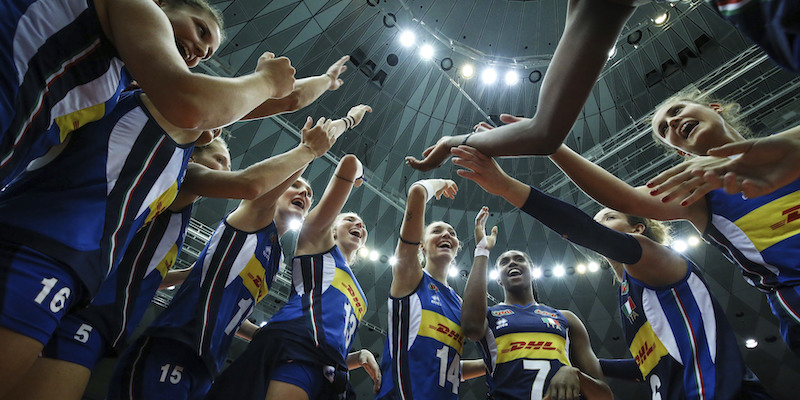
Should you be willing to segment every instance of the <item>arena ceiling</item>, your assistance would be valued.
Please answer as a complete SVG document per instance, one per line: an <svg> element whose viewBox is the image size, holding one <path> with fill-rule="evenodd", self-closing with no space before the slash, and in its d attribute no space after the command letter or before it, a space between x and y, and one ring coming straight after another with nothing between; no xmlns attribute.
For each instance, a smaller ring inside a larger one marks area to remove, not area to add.
<svg viewBox="0 0 800 400"><path fill-rule="evenodd" d="M466 249L460 256L450 285L462 294L473 248L473 220L481 205L488 205L493 214L488 224L500 226L499 249L525 249L546 274L537 281L541 299L552 306L575 311L587 325L596 353L602 357L627 357L619 325L614 284L609 270L583 274L576 273L576 266L589 260L588 255L499 199L486 194L474 184L458 177L451 163L425 174L403 165L405 155L417 155L443 135L466 133L477 122L496 119L500 112L529 117L535 114L541 81L564 26L567 1L558 0L312 0L237 0L212 2L225 14L227 40L205 68L205 72L231 76L251 72L263 51L290 57L299 77L321 74L344 53L353 55L342 86L301 111L261 121L234 124L230 144L233 168L241 168L296 146L305 116L343 117L350 107L364 102L375 109L358 127L342 136L327 156L314 162L305 173L317 193L321 193L339 157L352 152L364 162L368 184L354 191L345 209L359 212L370 230L368 247L379 251L378 261L363 259L354 268L371 306L354 347L364 347L381 354L391 273L387 260L395 246L408 186L418 179L437 177L454 179L461 189L456 199L429 203L428 220L442 219L454 225ZM632 15L566 144L635 186L679 161L653 145L645 119L660 100L689 85L740 101L748 123L758 135L781 131L797 120L800 79L778 68L701 1L643 5ZM800 365L785 349L763 296L743 282L737 269L705 244L687 250L704 268L711 287L724 306L740 338L755 337L761 344L753 351L741 347L752 367L780 399L800 389L796 376ZM546 158L513 158L500 161L508 173L593 213L600 208L572 185ZM202 247L202 240L238 202L205 199L195 208L197 221L185 262ZM268 318L289 290L284 277L254 315L256 322ZM498 82L487 86L477 78L465 79L458 72L466 62L472 64L478 73L492 65L501 73ZM646 398L646 386L611 382L619 398ZM481 382L466 384L461 398L483 398L485 390ZM398 41L402 29L416 33L416 45L404 48ZM360 391L368 398L369 387L364 374L353 374ZM502 78L506 70L518 71L517 84L506 87ZM418 55L421 44L430 44L436 52L430 61ZM658 27L652 19L668 10L670 20ZM494 299L502 300L502 292L493 283L489 290ZM677 236L688 236L692 230L678 223ZM566 276L551 276L556 265L565 266Z"/></svg>

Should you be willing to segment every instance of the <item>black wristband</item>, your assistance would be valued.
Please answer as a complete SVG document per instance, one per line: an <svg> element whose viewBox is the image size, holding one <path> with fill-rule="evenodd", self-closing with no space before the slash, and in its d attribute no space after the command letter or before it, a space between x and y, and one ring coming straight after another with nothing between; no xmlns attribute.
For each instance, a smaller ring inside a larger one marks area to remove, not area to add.
<svg viewBox="0 0 800 400"><path fill-rule="evenodd" d="M412 242L405 239L401 236L399 236L399 239L402 243L414 246L416 246L420 245L420 242Z"/></svg>

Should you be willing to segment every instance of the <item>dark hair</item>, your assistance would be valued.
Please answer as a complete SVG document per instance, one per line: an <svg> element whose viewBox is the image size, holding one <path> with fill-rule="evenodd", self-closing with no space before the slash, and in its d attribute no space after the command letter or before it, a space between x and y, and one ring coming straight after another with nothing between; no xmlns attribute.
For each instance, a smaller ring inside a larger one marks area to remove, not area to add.
<svg viewBox="0 0 800 400"><path fill-rule="evenodd" d="M215 7L209 4L207 0L163 0L163 2L166 6L175 7L181 7L186 6L207 12L218 26L220 30L220 42L225 41L224 20L222 13Z"/></svg>
<svg viewBox="0 0 800 400"><path fill-rule="evenodd" d="M648 123L652 125L652 121L655 114L658 110L669 105L680 102L689 102L705 106L715 103L720 105L722 108L720 115L726 123L744 137L751 136L751 131L741 119L740 115L741 107L737 102L720 99L713 97L710 93L701 91L693 86L672 95L655 107L653 114L649 116ZM667 144L656 130L651 130L652 136L656 143L667 150L670 154L676 149Z"/></svg>

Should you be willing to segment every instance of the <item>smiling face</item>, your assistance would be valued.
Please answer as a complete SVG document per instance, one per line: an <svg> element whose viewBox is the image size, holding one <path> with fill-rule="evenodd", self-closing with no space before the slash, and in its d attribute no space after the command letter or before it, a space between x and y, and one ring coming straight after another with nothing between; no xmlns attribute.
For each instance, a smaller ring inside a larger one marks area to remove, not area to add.
<svg viewBox="0 0 800 400"><path fill-rule="evenodd" d="M426 229L422 244L422 249L425 256L428 260L437 261L437 265L441 263L442 265L449 264L455 257L458 251L459 243L456 233L453 227L447 223L442 221L438 221L430 224Z"/></svg>
<svg viewBox="0 0 800 400"><path fill-rule="evenodd" d="M162 3L162 8L171 23L174 32L176 45L181 56L190 68L194 67L200 62L210 58L219 47L221 42L221 30L216 20L210 11L191 6L176 4L175 5Z"/></svg>
<svg viewBox="0 0 800 400"><path fill-rule="evenodd" d="M313 198L313 192L306 180L302 178L298 178L278 199L276 203L276 212L283 221L291 221L292 219L301 220L306 216L311 206Z"/></svg>
<svg viewBox="0 0 800 400"><path fill-rule="evenodd" d="M496 267L498 274L498 283L508 292L518 292L526 290L531 290L532 284L531 265L527 256L522 252L515 250L510 250L501 254L496 263Z"/></svg>
<svg viewBox="0 0 800 400"><path fill-rule="evenodd" d="M343 252L349 254L363 247L366 242L368 232L361 218L356 213L342 213L337 216L333 225L333 233L336 244Z"/></svg>
<svg viewBox="0 0 800 400"><path fill-rule="evenodd" d="M676 101L664 105L655 111L652 123L652 129L658 139L683 152L694 155L705 155L709 149L736 141L743 140L742 136L726 122L720 114L722 110L718 105L714 104L708 106L689 101Z"/></svg>

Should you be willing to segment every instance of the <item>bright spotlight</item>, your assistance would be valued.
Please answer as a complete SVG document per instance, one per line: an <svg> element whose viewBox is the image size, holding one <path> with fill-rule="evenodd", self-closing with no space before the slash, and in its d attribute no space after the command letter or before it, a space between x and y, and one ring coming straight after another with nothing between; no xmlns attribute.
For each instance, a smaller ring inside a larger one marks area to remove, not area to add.
<svg viewBox="0 0 800 400"><path fill-rule="evenodd" d="M388 263L392 266L396 265L398 261L397 257L395 256L391 256L388 261Z"/></svg>
<svg viewBox="0 0 800 400"><path fill-rule="evenodd" d="M608 58L609 60L613 58L616 54L617 50L616 46L610 50L608 54Z"/></svg>
<svg viewBox="0 0 800 400"><path fill-rule="evenodd" d="M292 231L298 231L302 226L302 221L298 219L294 219L289 222L289 229Z"/></svg>
<svg viewBox="0 0 800 400"><path fill-rule="evenodd" d="M600 266L598 263L593 261L588 264L588 271L591 272L595 272L599 270Z"/></svg>
<svg viewBox="0 0 800 400"><path fill-rule="evenodd" d="M399 40L401 44L405 47L409 47L413 45L415 41L415 34L411 31L403 31L400 35Z"/></svg>
<svg viewBox="0 0 800 400"><path fill-rule="evenodd" d="M469 64L465 64L467 65L462 66L460 70L461 76L466 79L471 79L474 75L474 68Z"/></svg>
<svg viewBox="0 0 800 400"><path fill-rule="evenodd" d="M427 60L433 58L434 54L433 46L426 44L420 48L420 55L422 58Z"/></svg>
<svg viewBox="0 0 800 400"><path fill-rule="evenodd" d="M586 266L583 264L578 264L576 267L576 272L579 274L585 274L587 270Z"/></svg>
<svg viewBox="0 0 800 400"><path fill-rule="evenodd" d="M487 68L482 72L481 77L481 79L484 84L493 84L497 79L497 73L495 69L491 68Z"/></svg>
<svg viewBox="0 0 800 400"><path fill-rule="evenodd" d="M494 280L498 279L499 275L498 271L496 269L492 269L489 273L489 278L493 280Z"/></svg>
<svg viewBox="0 0 800 400"><path fill-rule="evenodd" d="M669 19L669 12L664 12L664 13L657 16L653 19L653 22L655 26L661 26L665 24Z"/></svg>
<svg viewBox="0 0 800 400"><path fill-rule="evenodd" d="M448 271L448 275L451 277L455 277L458 276L458 271L456 267L452 266L451 266Z"/></svg>
<svg viewBox="0 0 800 400"><path fill-rule="evenodd" d="M542 276L542 272L541 268L537 267L532 270L532 277L535 279L537 279L541 277Z"/></svg>
<svg viewBox="0 0 800 400"><path fill-rule="evenodd" d="M520 80L518 73L515 71L511 70L506 73L504 81L507 86L512 86L517 84Z"/></svg>
<svg viewBox="0 0 800 400"><path fill-rule="evenodd" d="M563 277L565 273L565 270L563 266L559 265L557 265L553 270L553 275L556 277Z"/></svg>
<svg viewBox="0 0 800 400"><path fill-rule="evenodd" d="M267 323L267 321L262 321L259 325L259 327L264 327Z"/></svg>
<svg viewBox="0 0 800 400"><path fill-rule="evenodd" d="M377 250L373 250L370 252L369 259L372 261L376 261L379 259L380 255L380 254Z"/></svg>
<svg viewBox="0 0 800 400"><path fill-rule="evenodd" d="M690 237L689 237L687 241L688 245L694 247L700 244L700 239L698 236L694 236L694 235Z"/></svg>
<svg viewBox="0 0 800 400"><path fill-rule="evenodd" d="M368 257L370 254L370 250L366 247L362 247L359 251L359 256L364 257Z"/></svg>
<svg viewBox="0 0 800 400"><path fill-rule="evenodd" d="M174 285L168 287L165 289L170 290L174 290L176 286Z"/></svg>
<svg viewBox="0 0 800 400"><path fill-rule="evenodd" d="M671 247L676 251L680 253L682 253L686 251L688 247L687 243L685 241L681 240L676 240L672 243Z"/></svg>
<svg viewBox="0 0 800 400"><path fill-rule="evenodd" d="M745 340L745 347L749 349L752 349L757 347L758 343L756 339L750 338Z"/></svg>

